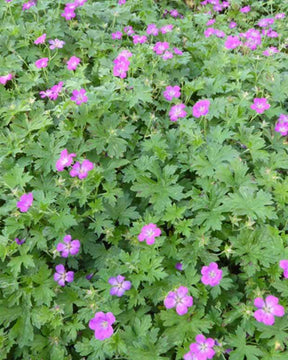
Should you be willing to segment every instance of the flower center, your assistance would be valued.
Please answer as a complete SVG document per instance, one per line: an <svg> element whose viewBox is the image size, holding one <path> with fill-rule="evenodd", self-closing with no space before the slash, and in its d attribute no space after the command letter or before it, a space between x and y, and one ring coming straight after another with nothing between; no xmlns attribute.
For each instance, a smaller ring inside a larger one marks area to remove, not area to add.
<svg viewBox="0 0 288 360"><path fill-rule="evenodd" d="M216 274L214 271L210 271L212 272L209 272L209 277L211 278L215 278Z"/></svg>
<svg viewBox="0 0 288 360"><path fill-rule="evenodd" d="M106 329L108 326L108 322L106 321L102 321L101 325L103 329Z"/></svg>
<svg viewBox="0 0 288 360"><path fill-rule="evenodd" d="M151 229L150 229L146 231L146 236L148 237L152 237L154 235L154 231Z"/></svg>
<svg viewBox="0 0 288 360"><path fill-rule="evenodd" d="M208 345L205 343L201 343L199 347L201 352L206 352L208 348Z"/></svg>
<svg viewBox="0 0 288 360"><path fill-rule="evenodd" d="M263 310L268 314L272 313L272 307L267 305L263 307Z"/></svg>

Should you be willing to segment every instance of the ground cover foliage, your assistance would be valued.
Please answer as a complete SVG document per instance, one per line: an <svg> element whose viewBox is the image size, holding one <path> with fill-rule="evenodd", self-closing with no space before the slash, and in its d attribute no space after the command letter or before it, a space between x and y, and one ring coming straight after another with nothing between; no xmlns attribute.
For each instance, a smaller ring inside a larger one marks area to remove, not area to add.
<svg viewBox="0 0 288 360"><path fill-rule="evenodd" d="M287 360L288 356L288 279L287 261L288 257L287 217L288 187L287 122L288 68L287 53L288 38L287 19L276 14L287 14L288 4L282 0L250 1L232 0L220 9L222 2L129 0L79 1L75 11L63 1L29 1L2 1L0 9L0 118L1 197L0 274L0 359L88 359L166 360L173 359ZM216 262L220 270L216 283L209 283L209 265ZM164 93L167 86L179 86L170 101ZM211 340L198 351L194 342L204 341L200 334ZM161 30L155 35L145 32L151 23ZM186 288L186 308L181 308L181 290ZM258 21L274 18L268 26L259 26ZM162 53L156 42L170 43ZM209 100L198 111L194 106L201 100ZM255 99L264 99L261 106L251 107ZM271 306L262 301L273 295ZM247 35L248 29L256 29L259 33ZM281 307L273 313L277 298ZM204 353L210 345L214 347L209 354ZM269 56L262 53L271 47ZM104 313L98 321L96 313ZM172 106L183 104L181 109ZM109 319L102 316L112 313Z"/></svg>

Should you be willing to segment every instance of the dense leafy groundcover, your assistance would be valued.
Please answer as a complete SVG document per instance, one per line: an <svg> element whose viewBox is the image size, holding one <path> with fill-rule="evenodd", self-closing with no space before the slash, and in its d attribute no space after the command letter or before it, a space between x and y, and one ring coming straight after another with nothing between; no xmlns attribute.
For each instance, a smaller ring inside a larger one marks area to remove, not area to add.
<svg viewBox="0 0 288 360"><path fill-rule="evenodd" d="M255 1L191 1L113 0L39 1L2 0L0 9L1 197L0 359L60 359L195 360L218 359L243 360L288 360L288 210L287 149L288 117L287 2L281 0Z"/></svg>

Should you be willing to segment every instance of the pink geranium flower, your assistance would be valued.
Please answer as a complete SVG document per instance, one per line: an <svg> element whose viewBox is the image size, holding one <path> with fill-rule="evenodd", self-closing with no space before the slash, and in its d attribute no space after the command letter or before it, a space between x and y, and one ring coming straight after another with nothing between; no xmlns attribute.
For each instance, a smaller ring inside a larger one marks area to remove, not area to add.
<svg viewBox="0 0 288 360"><path fill-rule="evenodd" d="M132 35L133 41L133 43L136 44L140 43L141 44L146 42L147 41L147 37L144 35L134 35L133 37Z"/></svg>
<svg viewBox="0 0 288 360"><path fill-rule="evenodd" d="M260 322L264 323L266 325L273 325L275 321L274 316L280 317L284 316L285 312L284 307L278 304L278 298L274 296L270 295L266 297L265 301L261 298L259 297L254 300L254 305L259 309L254 312L254 316L257 321Z"/></svg>
<svg viewBox="0 0 288 360"><path fill-rule="evenodd" d="M254 101L254 103L249 107L254 110L259 114L262 114L264 111L269 109L270 107L270 103L269 105L266 98L255 98Z"/></svg>
<svg viewBox="0 0 288 360"><path fill-rule="evenodd" d="M13 75L10 73L4 76L0 76L0 83L4 85L13 78Z"/></svg>
<svg viewBox="0 0 288 360"><path fill-rule="evenodd" d="M262 52L262 54L266 56L270 56L276 53L279 53L279 50L275 47L269 47L269 48Z"/></svg>
<svg viewBox="0 0 288 360"><path fill-rule="evenodd" d="M46 33L43 34L37 38L34 42L34 44L41 44L45 43L46 37Z"/></svg>
<svg viewBox="0 0 288 360"><path fill-rule="evenodd" d="M149 35L157 36L159 32L159 30L155 24L149 24L147 27L146 33Z"/></svg>
<svg viewBox="0 0 288 360"><path fill-rule="evenodd" d="M94 168L94 164L88 160L86 159L84 160L83 161L81 165L79 162L77 162L75 163L70 171L70 176L72 177L76 177L76 175L79 179L83 179L87 177L88 176L88 172L92 170Z"/></svg>
<svg viewBox="0 0 288 360"><path fill-rule="evenodd" d="M133 35L135 33L132 26L128 25L129 26L124 27L124 32L129 36Z"/></svg>
<svg viewBox="0 0 288 360"><path fill-rule="evenodd" d="M233 29L233 28L237 27L237 23L233 21L231 21L229 25L229 28Z"/></svg>
<svg viewBox="0 0 288 360"><path fill-rule="evenodd" d="M56 271L56 272L54 275L54 279L59 285L63 287L65 286L65 282L73 282L74 278L74 273L75 272L71 271L66 272L65 267L61 264L60 264L55 267Z"/></svg>
<svg viewBox="0 0 288 360"><path fill-rule="evenodd" d="M288 260L280 260L279 265L284 271L283 274L285 278L288 278Z"/></svg>
<svg viewBox="0 0 288 360"><path fill-rule="evenodd" d="M78 240L72 240L72 239L71 235L65 235L63 239L63 243L58 243L56 248L59 253L60 251L61 256L65 258L67 258L69 254L74 255L78 254L80 247L80 241Z"/></svg>
<svg viewBox="0 0 288 360"><path fill-rule="evenodd" d="M47 58L40 58L42 59L38 59L35 63L35 66L40 69L40 68L44 68L47 67L49 59Z"/></svg>
<svg viewBox="0 0 288 360"><path fill-rule="evenodd" d="M179 98L181 96L180 87L178 86L167 86L164 92L163 91L163 96L164 96L166 100L170 101L174 98Z"/></svg>
<svg viewBox="0 0 288 360"><path fill-rule="evenodd" d="M32 192L31 192L27 194L23 194L20 198L20 199L17 203L17 207L19 208L20 212L27 212L30 207L32 206L33 200L33 196Z"/></svg>
<svg viewBox="0 0 288 360"><path fill-rule="evenodd" d="M88 101L88 97L84 94L86 94L86 90L82 88L80 91L76 90L73 90L71 100L74 101L75 101L76 105L81 105L79 104L86 103Z"/></svg>
<svg viewBox="0 0 288 360"><path fill-rule="evenodd" d="M115 61L116 60L120 59L121 57L125 57L125 59L127 59L133 56L133 54L128 50L122 50L118 55L117 57L114 61L115 64L116 63L118 62L116 61L115 63ZM130 64L129 62L128 67Z"/></svg>
<svg viewBox="0 0 288 360"><path fill-rule="evenodd" d="M192 112L194 117L199 118L199 117L207 115L209 113L210 101L208 100L201 100L197 102L196 102L194 106L193 107Z"/></svg>
<svg viewBox="0 0 288 360"><path fill-rule="evenodd" d="M173 48L173 50L176 55L181 55L179 56L183 55L183 52L179 49L177 48Z"/></svg>
<svg viewBox="0 0 288 360"><path fill-rule="evenodd" d="M121 33L123 32L117 31L116 32L111 34L111 36L113 40L118 39L118 40L122 39L123 34Z"/></svg>
<svg viewBox="0 0 288 360"><path fill-rule="evenodd" d="M94 334L96 339L101 340L101 341L112 336L114 331L112 326L111 326L116 320L114 316L111 312L106 313L106 314L102 312L97 312L94 317L89 322L89 328L93 330L94 330Z"/></svg>
<svg viewBox="0 0 288 360"><path fill-rule="evenodd" d="M56 40L50 40L48 41L50 45L49 48L52 50L56 48L63 48L63 47L65 43L66 42L58 39L54 39Z"/></svg>
<svg viewBox="0 0 288 360"><path fill-rule="evenodd" d="M161 55L169 48L169 43L167 42L156 42L156 43L153 48L153 50L156 54Z"/></svg>
<svg viewBox="0 0 288 360"><path fill-rule="evenodd" d="M129 69L130 62L129 61L127 58L131 56L126 52L125 55L120 56L120 55L113 61L115 65L114 64L113 71L113 75L121 78L125 78L127 75L127 73L126 73Z"/></svg>
<svg viewBox="0 0 288 360"><path fill-rule="evenodd" d="M209 285L213 287L219 284L222 278L222 270L219 270L218 267L217 263L213 262L208 265L210 266L203 266L201 270L202 277L201 278L201 282L206 285Z"/></svg>
<svg viewBox="0 0 288 360"><path fill-rule="evenodd" d="M21 239L15 238L14 240L18 245L22 245L25 241L25 239L19 240Z"/></svg>
<svg viewBox="0 0 288 360"><path fill-rule="evenodd" d="M72 19L72 18L76 17L76 13L74 12L75 11L67 7L65 7L64 12L60 15L63 17L67 20L67 21Z"/></svg>
<svg viewBox="0 0 288 360"><path fill-rule="evenodd" d="M126 0L118 0L118 5L124 5L126 2Z"/></svg>
<svg viewBox="0 0 288 360"><path fill-rule="evenodd" d="M215 29L211 27L207 27L209 28L205 29L204 34L205 37L207 38L215 34Z"/></svg>
<svg viewBox="0 0 288 360"><path fill-rule="evenodd" d="M258 26L261 27L266 27L273 24L275 20L273 19L275 18L263 18L265 19L261 19L258 23Z"/></svg>
<svg viewBox="0 0 288 360"><path fill-rule="evenodd" d="M63 83L62 81L60 82L52 87L53 88L48 89L45 91L40 91L39 93L42 99L43 98L47 97L50 98L52 100L56 100L58 98L59 94L62 90Z"/></svg>
<svg viewBox="0 0 288 360"><path fill-rule="evenodd" d="M81 61L80 58L76 57L77 56L72 56L67 62L67 69L70 70L76 70L76 69L80 62Z"/></svg>
<svg viewBox="0 0 288 360"><path fill-rule="evenodd" d="M176 310L177 314L182 316L188 312L188 308L192 306L193 304L193 297L187 295L188 291L188 287L181 286L175 291L169 292L164 301L164 306L168 309L176 307Z"/></svg>
<svg viewBox="0 0 288 360"><path fill-rule="evenodd" d="M197 360L205 360L214 358L215 352L213 348L215 344L215 340L211 338L206 339L204 335L200 334L198 334L195 339L197 343L194 343L190 344L190 353L195 355ZM190 358L185 358L188 359Z"/></svg>
<svg viewBox="0 0 288 360"><path fill-rule="evenodd" d="M280 133L281 135L286 136L288 132L288 116L283 114L281 114L275 126L275 131Z"/></svg>
<svg viewBox="0 0 288 360"><path fill-rule="evenodd" d="M164 34L172 31L173 29L173 25L171 24L167 24L169 25L166 25L160 28L161 33Z"/></svg>
<svg viewBox="0 0 288 360"><path fill-rule="evenodd" d="M177 121L179 117L180 118L184 118L187 114L187 113L184 109L187 107L183 104L179 104L172 106L169 112L170 120L173 121Z"/></svg>
<svg viewBox="0 0 288 360"><path fill-rule="evenodd" d="M124 292L131 289L131 282L129 281L125 281L125 277L120 275L116 276L118 277L113 277L109 278L108 282L112 285L112 287L110 291L110 295L115 295L119 297L123 296Z"/></svg>
<svg viewBox="0 0 288 360"><path fill-rule="evenodd" d="M238 36L228 36L225 42L225 48L228 49L235 49L237 47L241 45L241 41L240 41Z"/></svg>
<svg viewBox="0 0 288 360"><path fill-rule="evenodd" d="M281 19L285 18L286 14L285 16L285 13L280 13L275 15L275 19Z"/></svg>
<svg viewBox="0 0 288 360"><path fill-rule="evenodd" d="M244 6L246 7L242 7L240 10L241 13L246 13L250 12L251 9L250 6Z"/></svg>
<svg viewBox="0 0 288 360"><path fill-rule="evenodd" d="M24 11L30 9L31 7L36 5L36 2L34 1L28 1L28 2L23 4L22 9Z"/></svg>
<svg viewBox="0 0 288 360"><path fill-rule="evenodd" d="M155 224L151 223L149 223L149 224L142 227L141 232L138 236L138 240L141 242L145 240L146 240L147 245L151 245L154 244L155 240L155 237L157 237L161 235L161 231Z"/></svg>
<svg viewBox="0 0 288 360"><path fill-rule="evenodd" d="M64 170L65 166L66 167L72 166L71 165L73 161L73 157L76 157L76 154L74 153L69 154L67 150L68 149L64 149L61 153L59 158L56 163L56 170L60 172Z"/></svg>
<svg viewBox="0 0 288 360"><path fill-rule="evenodd" d="M210 19L206 24L206 26L208 26L212 25L217 21L214 19Z"/></svg>
<svg viewBox="0 0 288 360"><path fill-rule="evenodd" d="M177 271L182 271L183 269L183 264L178 262L178 263L175 264L175 269L179 270Z"/></svg>
<svg viewBox="0 0 288 360"><path fill-rule="evenodd" d="M173 53L167 50L166 50L162 56L162 57L165 61L169 59L172 59L174 55L173 54Z"/></svg>

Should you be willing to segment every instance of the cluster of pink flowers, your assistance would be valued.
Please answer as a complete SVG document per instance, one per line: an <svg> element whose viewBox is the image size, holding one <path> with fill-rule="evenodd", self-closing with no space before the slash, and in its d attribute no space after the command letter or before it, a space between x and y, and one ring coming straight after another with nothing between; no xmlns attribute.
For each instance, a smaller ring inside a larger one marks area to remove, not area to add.
<svg viewBox="0 0 288 360"><path fill-rule="evenodd" d="M136 44L142 44L147 42L147 37L144 35L134 35L132 36L133 40L133 43Z"/></svg>
<svg viewBox="0 0 288 360"><path fill-rule="evenodd" d="M242 44L245 46L251 49L252 50L256 50L259 45L261 45L262 41L262 37L260 31L256 29L252 28L245 33L242 33L239 35L247 40Z"/></svg>
<svg viewBox="0 0 288 360"><path fill-rule="evenodd" d="M56 100L58 98L59 94L62 90L63 83L62 81L57 84L53 86L45 91L40 91L39 93L42 99L47 97L51 100Z"/></svg>
<svg viewBox="0 0 288 360"><path fill-rule="evenodd" d="M203 335L202 334L198 334L195 338L196 342L191 344L190 345L190 351L184 355L183 359L186 360L205 360L214 358L215 352L213 348L215 345L215 340L211 338L207 338Z"/></svg>
<svg viewBox="0 0 288 360"><path fill-rule="evenodd" d="M111 34L111 38L114 40L117 39L117 40L121 40L123 35L122 32L118 31L115 31L117 32Z"/></svg>
<svg viewBox="0 0 288 360"><path fill-rule="evenodd" d="M163 17L167 17L165 16L169 15L174 18L180 17L178 18L183 18L183 15L179 13L177 9L173 9L169 10L165 9L163 15Z"/></svg>
<svg viewBox="0 0 288 360"><path fill-rule="evenodd" d="M174 54L170 51L168 51L169 47L170 46L168 42L158 42L154 45L153 50L157 55L162 55L162 58L165 60L173 58ZM173 49L173 50L176 55L182 55L183 53L180 49L176 48Z"/></svg>
<svg viewBox="0 0 288 360"><path fill-rule="evenodd" d="M211 27L207 27L209 28L205 29L204 34L206 38L207 38L213 35L218 36L216 37L222 38L226 36L225 32L221 30L216 29Z"/></svg>
<svg viewBox="0 0 288 360"><path fill-rule="evenodd" d="M0 83L4 85L13 78L13 76L10 72L9 74L2 76L0 76Z"/></svg>
<svg viewBox="0 0 288 360"><path fill-rule="evenodd" d="M80 247L80 241L78 240L72 240L72 239L71 235L65 235L63 239L63 243L58 243L56 248L59 253L60 253L62 257L67 258L69 254L74 255L78 254Z"/></svg>
<svg viewBox="0 0 288 360"><path fill-rule="evenodd" d="M269 105L266 98L255 98L254 101L254 103L249 107L254 110L259 114L262 114L264 111L269 109L270 107L270 103Z"/></svg>
<svg viewBox="0 0 288 360"><path fill-rule="evenodd" d="M79 179L83 179L88 176L88 172L92 170L94 168L94 164L88 160L86 158L81 164L78 162L75 163L70 171L70 176L72 177L76 177L76 175ZM73 161L73 157L76 157L76 154L74 153L69 154L66 148L61 153L59 158L56 162L56 170L60 172L64 170L65 167L68 167L72 165Z"/></svg>
<svg viewBox="0 0 288 360"><path fill-rule="evenodd" d="M280 114L280 115L277 122L275 126L275 131L280 133L281 135L286 136L288 133L288 115Z"/></svg>
<svg viewBox="0 0 288 360"><path fill-rule="evenodd" d="M242 43L241 41L237 35L235 36L229 35L231 36L228 36L225 42L225 48L230 50L239 47Z"/></svg>
<svg viewBox="0 0 288 360"><path fill-rule="evenodd" d="M72 3L67 3L64 9L64 12L60 15L63 17L67 20L71 20L71 19L76 17L75 9L79 7L84 5L85 4L87 0L76 0Z"/></svg>
<svg viewBox="0 0 288 360"><path fill-rule="evenodd" d="M126 78L127 74L127 72L129 69L130 61L127 59L130 58L132 55L132 53L127 50L124 50L119 53L119 54L113 62L114 62L113 73L114 76L122 78Z"/></svg>
<svg viewBox="0 0 288 360"><path fill-rule="evenodd" d="M131 282L129 281L125 281L125 277L120 275L116 276L118 277L110 277L108 281L111 286L112 284L112 287L110 291L110 295L115 295L119 297L123 296L124 292L130 290L131 286Z"/></svg>
<svg viewBox="0 0 288 360"><path fill-rule="evenodd" d="M105 313L101 312L97 312L94 317L89 322L89 328L93 330L94 330L94 334L95 338L102 341L103 340L112 336L114 331L112 326L111 326L116 320L113 314L114 313L109 312L105 314Z"/></svg>
<svg viewBox="0 0 288 360"><path fill-rule="evenodd" d="M20 199L17 203L17 207L19 208L20 212L27 212L30 207L32 206L33 200L33 196L32 192L31 192L27 194L23 194L20 198Z"/></svg>
<svg viewBox="0 0 288 360"><path fill-rule="evenodd" d="M161 235L161 231L155 224L151 223L149 223L149 224L142 227L141 232L138 236L138 240L141 242L145 240L146 240L147 245L151 245L154 244L155 240L155 237L157 237Z"/></svg>
<svg viewBox="0 0 288 360"><path fill-rule="evenodd" d="M209 4L213 5L213 10L216 12L220 12L224 10L224 9L229 7L230 5L231 4L227 1L222 1L222 2L219 0L205 0L201 2L201 6L202 4L203 6Z"/></svg>

